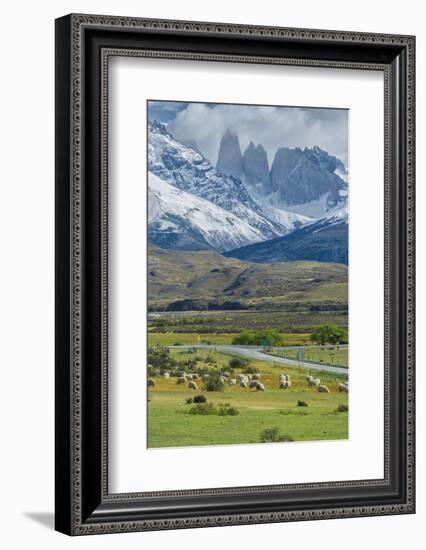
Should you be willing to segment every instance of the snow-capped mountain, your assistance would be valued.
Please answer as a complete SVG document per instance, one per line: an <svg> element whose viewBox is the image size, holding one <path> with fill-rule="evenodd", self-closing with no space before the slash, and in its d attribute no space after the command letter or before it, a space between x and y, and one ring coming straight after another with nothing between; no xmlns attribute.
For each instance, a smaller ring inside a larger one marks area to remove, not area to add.
<svg viewBox="0 0 426 550"><path fill-rule="evenodd" d="M227 256L250 262L268 263L299 260L329 262L348 264L348 207L345 202L329 210L323 218L305 225L285 236L267 241L246 246L226 253Z"/></svg>
<svg viewBox="0 0 426 550"><path fill-rule="evenodd" d="M271 168L271 184L275 200L283 207L302 214L324 215L328 210L346 201L342 197L347 191L347 182L338 174L347 175L346 168L340 160L315 146L311 149L290 148L281 148L277 150Z"/></svg>
<svg viewBox="0 0 426 550"><path fill-rule="evenodd" d="M283 235L306 222L306 218L297 214L291 213L282 221L274 217L269 218L268 214L250 195L245 185L239 178L225 174L213 167L209 161L200 153L194 149L177 141L167 130L165 125L151 120L148 124L148 170L164 181L177 188L211 203L232 214L254 230L252 242L269 239ZM253 238L258 234L259 238Z"/></svg>
<svg viewBox="0 0 426 550"><path fill-rule="evenodd" d="M214 249L227 255L254 262L271 262L303 259L347 263L347 170L341 161L317 147L310 149L278 149L270 170L266 152L262 146L251 142L242 155L237 135L227 131L220 144L218 162L216 168L193 146L179 142L167 130L167 126L154 120L148 124L148 138L149 238L151 242L163 248L186 250Z"/></svg>
<svg viewBox="0 0 426 550"><path fill-rule="evenodd" d="M224 210L213 203L177 188L149 172L148 181L149 204L148 215L148 228L149 238L151 242L163 248L170 248L184 250L200 250L211 249L223 251L239 247L262 240L262 233L234 215Z"/></svg>
<svg viewBox="0 0 426 550"><path fill-rule="evenodd" d="M348 176L346 167L339 159L316 146L312 148L295 148L281 147L276 151L270 170L266 152L262 145L251 142L242 155L237 135L228 130L223 136L220 144L217 165L224 174L238 176L245 185L249 193L263 211L272 207L278 211L291 212L316 219L325 215L329 210L346 201Z"/></svg>

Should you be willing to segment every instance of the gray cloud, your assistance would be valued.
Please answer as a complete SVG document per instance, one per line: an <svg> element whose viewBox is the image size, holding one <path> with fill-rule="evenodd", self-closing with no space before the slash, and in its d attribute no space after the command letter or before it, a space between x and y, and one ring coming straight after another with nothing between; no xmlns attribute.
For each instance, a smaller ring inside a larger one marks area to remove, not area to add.
<svg viewBox="0 0 426 550"><path fill-rule="evenodd" d="M168 129L176 138L185 142L196 143L201 152L215 165L220 141L227 128L238 134L242 151L247 147L250 141L265 146L270 165L278 147L311 147L316 145L339 158L346 164L348 160L348 110L292 107L280 107L241 105L189 103L184 107L181 103L175 112L176 116L168 121Z"/></svg>

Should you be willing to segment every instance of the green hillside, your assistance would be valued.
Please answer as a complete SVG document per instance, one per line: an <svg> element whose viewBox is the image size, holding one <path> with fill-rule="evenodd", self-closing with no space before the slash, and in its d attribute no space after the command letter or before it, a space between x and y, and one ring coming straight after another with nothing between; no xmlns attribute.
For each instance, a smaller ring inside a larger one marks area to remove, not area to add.
<svg viewBox="0 0 426 550"><path fill-rule="evenodd" d="M266 310L289 309L297 307L344 308L348 301L347 266L340 264L304 261L261 264L247 262L225 257L212 251L187 252L166 250L150 245L148 260L148 301L150 310L166 310L179 311L194 310L249 309Z"/></svg>

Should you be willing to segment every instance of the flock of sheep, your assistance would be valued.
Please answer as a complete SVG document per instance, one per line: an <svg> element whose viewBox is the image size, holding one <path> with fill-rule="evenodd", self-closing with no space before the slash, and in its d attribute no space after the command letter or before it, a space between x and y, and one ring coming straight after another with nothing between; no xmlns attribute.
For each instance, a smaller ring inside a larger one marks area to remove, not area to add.
<svg viewBox="0 0 426 550"><path fill-rule="evenodd" d="M236 386L238 383L241 388L252 389L256 389L256 391L265 391L265 386L260 380L260 374L247 374L239 373L236 378L230 378L229 372L223 372L220 376L220 381L224 386L227 381L230 386ZM187 384L188 389L198 390L196 380L200 379L206 382L210 379L210 374L199 375L195 373L186 373L182 371L177 375L176 384ZM316 386L319 393L330 393L330 389L325 385L321 384L320 378L316 378L307 374L306 379L308 386ZM278 380L278 388L283 389L291 388L291 379L288 374L280 373ZM348 393L349 387L347 383L338 383L338 391ZM151 387L155 386L155 380L152 378L148 378L148 386ZM170 373L166 372L161 376L166 379L170 379Z"/></svg>

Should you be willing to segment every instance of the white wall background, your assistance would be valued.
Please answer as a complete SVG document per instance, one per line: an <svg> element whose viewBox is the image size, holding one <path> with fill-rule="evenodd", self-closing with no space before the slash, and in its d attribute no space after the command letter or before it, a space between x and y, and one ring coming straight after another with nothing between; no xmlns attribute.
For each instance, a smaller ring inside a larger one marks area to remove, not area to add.
<svg viewBox="0 0 426 550"><path fill-rule="evenodd" d="M425 219L421 214L425 206L425 162L422 153L425 149L426 41L422 3L414 0L398 1L353 0L348 2L327 0L280 3L273 0L259 2L219 0L212 2L188 0L143 3L129 0L87 0L83 3L61 0L46 2L9 2L2 9L0 131L1 149L0 240L1 244L0 327L1 340L0 355L2 378L0 386L0 544L7 549L30 548L59 549L71 546L81 548L107 548L172 547L176 549L199 547L206 549L239 545L247 549L258 548L266 543L299 548L358 549L361 540L392 550L415 543L421 537L426 516L426 475L423 467L418 468L418 515L194 530L90 537L71 539L53 531L53 433L54 235L53 165L54 127L54 18L70 12L80 12L318 28L413 34L417 34L418 160L417 181L418 221L418 357L423 359L425 352L425 316L421 306L425 305L425 292L419 281L425 280L425 247L422 237L426 230ZM425 464L425 427L426 401L422 399L421 390L426 383L423 365L419 359L418 372L418 464Z"/></svg>

